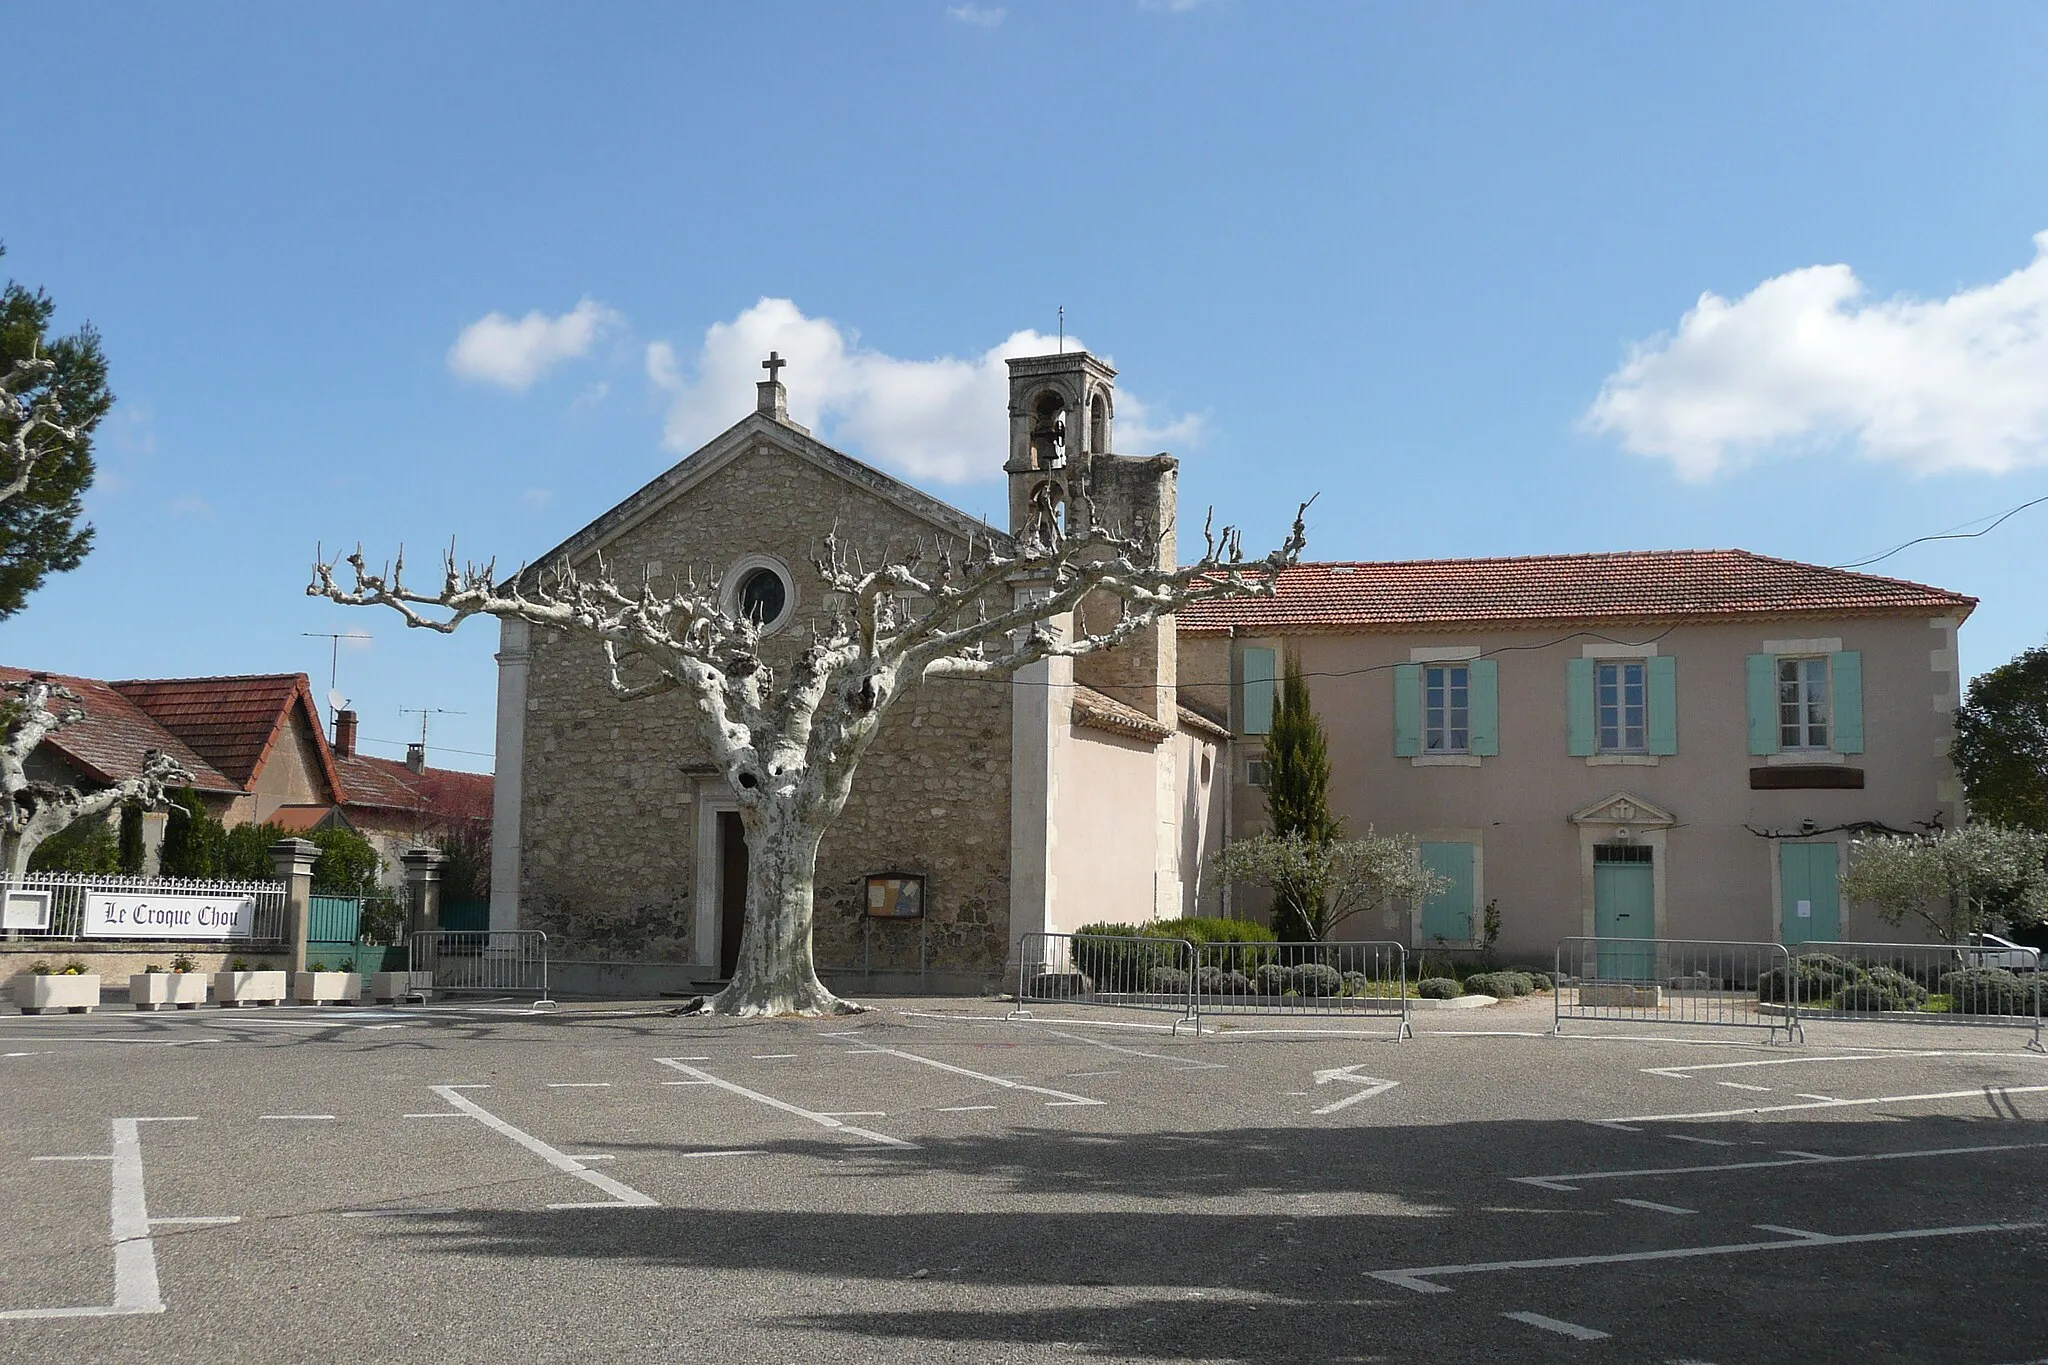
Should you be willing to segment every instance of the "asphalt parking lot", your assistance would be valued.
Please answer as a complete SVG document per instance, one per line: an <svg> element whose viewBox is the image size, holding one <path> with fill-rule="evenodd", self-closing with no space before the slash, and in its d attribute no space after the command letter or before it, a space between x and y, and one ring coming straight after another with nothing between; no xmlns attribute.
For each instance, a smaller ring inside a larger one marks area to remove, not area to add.
<svg viewBox="0 0 2048 1365"><path fill-rule="evenodd" d="M993 1001L896 1000L844 1021L739 1023L667 1016L659 1008L495 1005L0 1018L0 1360L306 1361L1403 1360L2014 1362L2048 1357L2048 1063L2018 1033L1965 1027L1810 1029L1804 1047L1766 1046L1756 1037L1588 1026L1554 1039L1541 1001L1418 1018L1418 1037L1397 1044L1387 1028L1245 1017L1198 1038L1167 1036L1157 1016L1064 1010L1013 1023Z"/></svg>

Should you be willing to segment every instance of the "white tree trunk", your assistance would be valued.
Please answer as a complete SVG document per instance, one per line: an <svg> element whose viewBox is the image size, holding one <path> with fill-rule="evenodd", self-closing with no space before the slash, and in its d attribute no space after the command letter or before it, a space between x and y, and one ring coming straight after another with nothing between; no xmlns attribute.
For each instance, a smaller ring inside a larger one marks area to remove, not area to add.
<svg viewBox="0 0 2048 1365"><path fill-rule="evenodd" d="M833 995L816 977L813 945L815 857L830 815L821 820L808 817L793 799L770 795L740 810L749 853L744 926L732 981L707 1006L714 1013L743 1016L816 1015L854 1013L860 1008Z"/></svg>

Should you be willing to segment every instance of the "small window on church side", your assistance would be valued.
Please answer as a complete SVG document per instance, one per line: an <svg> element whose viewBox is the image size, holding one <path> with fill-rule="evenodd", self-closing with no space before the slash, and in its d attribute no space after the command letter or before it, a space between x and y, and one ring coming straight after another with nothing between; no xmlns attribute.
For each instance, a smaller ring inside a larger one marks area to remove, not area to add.
<svg viewBox="0 0 2048 1365"><path fill-rule="evenodd" d="M1107 453L1109 440L1108 435L1108 410L1105 398L1099 393L1093 397L1090 407L1090 436L1088 448L1091 453Z"/></svg>
<svg viewBox="0 0 2048 1365"><path fill-rule="evenodd" d="M765 566L752 569L740 582L736 596L740 615L753 619L765 628L776 623L783 613L788 599L787 588L780 575L774 569Z"/></svg>

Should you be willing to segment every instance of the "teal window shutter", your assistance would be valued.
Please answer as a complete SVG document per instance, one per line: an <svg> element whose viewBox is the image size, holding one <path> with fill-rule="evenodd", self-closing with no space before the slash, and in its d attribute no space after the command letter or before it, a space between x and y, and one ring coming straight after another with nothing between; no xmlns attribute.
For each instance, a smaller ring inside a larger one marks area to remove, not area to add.
<svg viewBox="0 0 2048 1365"><path fill-rule="evenodd" d="M1469 753L1480 756L1494 756L1498 754L1498 666L1497 661L1480 659L1469 663Z"/></svg>
<svg viewBox="0 0 2048 1365"><path fill-rule="evenodd" d="M1653 755L1674 755L1678 753L1675 674L1675 658L1659 655L1645 659L1648 688L1648 752Z"/></svg>
<svg viewBox="0 0 2048 1365"><path fill-rule="evenodd" d="M1749 736L1749 752L1753 755L1766 755L1779 752L1776 669L1776 657L1768 654L1747 655L1747 712Z"/></svg>
<svg viewBox="0 0 2048 1365"><path fill-rule="evenodd" d="M1476 937L1473 923L1476 898L1476 848L1472 843L1421 843L1420 853L1423 866L1450 884L1424 901L1422 913L1422 935L1425 943L1436 941L1465 942Z"/></svg>
<svg viewBox="0 0 2048 1365"><path fill-rule="evenodd" d="M1573 756L1592 756L1595 752L1595 713L1594 692L1595 662L1589 658L1567 660L1568 753Z"/></svg>
<svg viewBox="0 0 2048 1365"><path fill-rule="evenodd" d="M1241 708L1241 731L1245 734L1266 734L1271 732L1275 701L1276 651L1270 648L1246 648L1243 652L1243 678Z"/></svg>
<svg viewBox="0 0 2048 1365"><path fill-rule="evenodd" d="M1844 754L1862 753L1864 749L1864 733L1861 656L1859 651L1843 651L1830 655L1833 749Z"/></svg>
<svg viewBox="0 0 2048 1365"><path fill-rule="evenodd" d="M1400 756L1415 756L1421 753L1421 666L1416 664L1399 664L1393 669L1394 683L1395 755Z"/></svg>

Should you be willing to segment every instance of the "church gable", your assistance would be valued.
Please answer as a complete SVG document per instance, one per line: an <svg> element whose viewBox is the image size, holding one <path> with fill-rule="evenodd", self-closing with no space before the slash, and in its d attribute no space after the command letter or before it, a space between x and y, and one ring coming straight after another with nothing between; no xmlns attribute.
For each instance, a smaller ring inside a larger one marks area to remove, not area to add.
<svg viewBox="0 0 2048 1365"><path fill-rule="evenodd" d="M649 540L644 528L675 519L669 513L682 502L701 500L716 484L729 483L738 469L760 505L739 508L741 516L713 523L723 542L738 528L756 529L753 523L783 489L803 490L818 508L880 512L880 519L925 537L1009 539L1002 532L884 472L826 445L795 424L761 412L743 419L536 560L534 569L567 562L583 565L601 554L624 581L636 578L644 566L625 547ZM686 563L701 568L715 556L708 547L689 552L687 561L664 560L664 572ZM820 536L833 528L831 516L826 516ZM816 548L813 544L800 556L805 564Z"/></svg>

